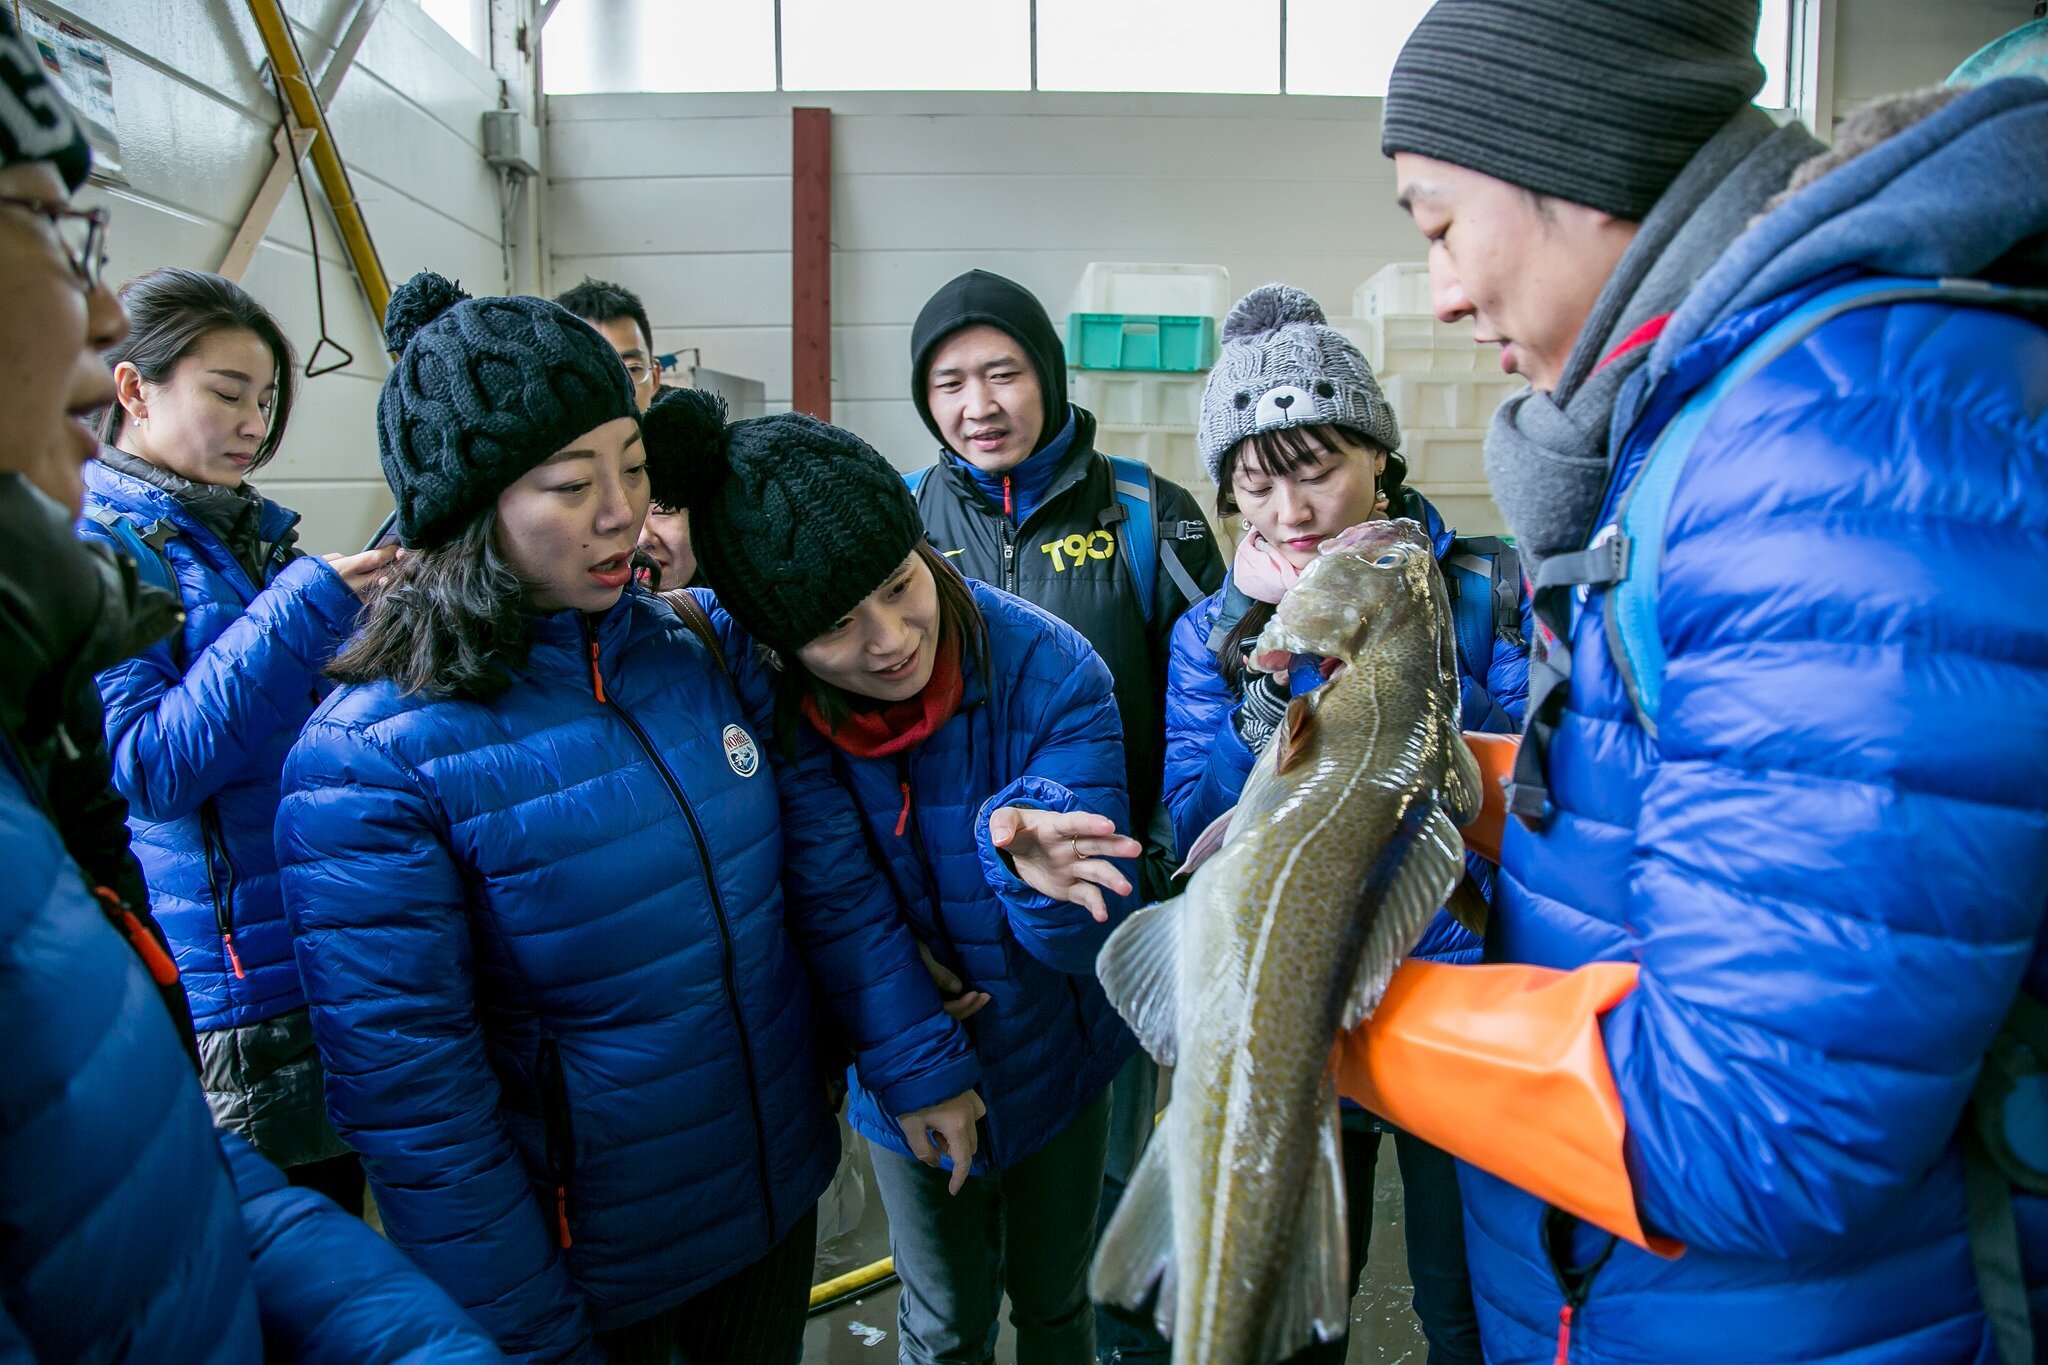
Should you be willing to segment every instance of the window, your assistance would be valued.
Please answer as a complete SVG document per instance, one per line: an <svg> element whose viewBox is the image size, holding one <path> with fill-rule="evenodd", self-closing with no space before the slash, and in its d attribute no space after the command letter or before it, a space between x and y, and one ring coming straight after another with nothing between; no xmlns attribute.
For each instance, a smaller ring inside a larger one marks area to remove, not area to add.
<svg viewBox="0 0 2048 1365"><path fill-rule="evenodd" d="M683 6L671 0L563 0L546 26L542 68L546 94L567 94L636 91L768 91L776 89L774 0L720 0Z"/></svg>
<svg viewBox="0 0 2048 1365"><path fill-rule="evenodd" d="M1785 108L1791 105L1789 74L1793 38L1790 0L1763 0L1756 54L1765 71L1765 82L1754 102L1767 108Z"/></svg>
<svg viewBox="0 0 2048 1365"><path fill-rule="evenodd" d="M1030 89L1030 0L782 0L782 86L789 90L1024 90Z"/></svg>
<svg viewBox="0 0 2048 1365"><path fill-rule="evenodd" d="M478 6L474 0L420 0L421 7L427 16L474 53L480 52L483 44L478 22Z"/></svg>
<svg viewBox="0 0 2048 1365"><path fill-rule="evenodd" d="M1245 0L1037 0L1038 87L1043 90L1151 92L1277 93L1279 89L1279 0L1250 3Z"/></svg>
<svg viewBox="0 0 2048 1365"><path fill-rule="evenodd" d="M1384 96L1395 58L1433 0L1289 0L1287 11L1287 50L1286 91L1291 94Z"/></svg>

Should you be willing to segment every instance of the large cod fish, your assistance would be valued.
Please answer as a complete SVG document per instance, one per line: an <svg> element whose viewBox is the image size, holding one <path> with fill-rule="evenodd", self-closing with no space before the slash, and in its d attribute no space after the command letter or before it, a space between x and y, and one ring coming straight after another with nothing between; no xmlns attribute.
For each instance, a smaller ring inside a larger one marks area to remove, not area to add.
<svg viewBox="0 0 2048 1365"><path fill-rule="evenodd" d="M1107 994L1154 1058L1174 1069L1172 1100L1098 1250L1090 1287L1095 1299L1152 1315L1180 1365L1271 1362L1347 1329L1349 1285L1338 1105L1331 1064L1336 1036L1372 1013L1391 975L1463 876L1461 825L1478 813L1481 776L1460 735L1453 619L1445 587L1423 528L1405 521L1368 523L1331 541L1282 600L1253 654L1319 654L1342 665L1316 693L1297 698L1249 777L1221 848L1197 869L1184 894L1134 914L1106 943L1097 966Z"/></svg>

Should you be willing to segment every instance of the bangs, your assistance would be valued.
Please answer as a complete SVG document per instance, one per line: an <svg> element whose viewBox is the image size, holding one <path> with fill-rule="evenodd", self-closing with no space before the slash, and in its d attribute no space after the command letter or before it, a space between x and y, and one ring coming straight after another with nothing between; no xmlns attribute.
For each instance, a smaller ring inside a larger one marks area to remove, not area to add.
<svg viewBox="0 0 2048 1365"><path fill-rule="evenodd" d="M1240 468L1269 477L1279 477L1315 468L1325 461L1327 454L1355 450L1379 454L1380 446L1350 428L1324 423L1285 426L1254 433L1226 451L1218 472L1217 508L1225 514L1237 513L1233 487L1234 475Z"/></svg>

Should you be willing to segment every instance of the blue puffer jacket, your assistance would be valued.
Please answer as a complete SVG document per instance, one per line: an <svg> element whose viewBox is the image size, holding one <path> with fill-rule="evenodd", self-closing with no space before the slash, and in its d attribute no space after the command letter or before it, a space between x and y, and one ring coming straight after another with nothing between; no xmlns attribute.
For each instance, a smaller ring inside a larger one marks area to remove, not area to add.
<svg viewBox="0 0 2048 1365"><path fill-rule="evenodd" d="M159 1361L253 1365L265 1362L498 1361L499 1352L450 1299L372 1230L316 1194L287 1187L280 1173L238 1138L215 1132L190 1064L151 978L87 894L82 875L31 798L11 750L0 739L0 860L8 871L8 893L0 898L0 1035L8 1039L8 1063L0 1072L0 1257L0 1361Z"/></svg>
<svg viewBox="0 0 2048 1365"><path fill-rule="evenodd" d="M1227 631L1252 604L1226 580L1224 587L1187 610L1174 628L1168 674L1165 796L1179 849L1188 849L1208 825L1236 804L1256 759L1237 734L1233 720L1240 701L1222 675L1210 643L1220 617L1228 611ZM1461 723L1465 729L1507 732L1519 725L1526 696L1528 668L1526 647L1495 637L1486 669L1476 669L1461 647L1458 652L1461 690ZM1481 946L1476 937L1441 911L1427 928L1413 955L1434 961L1477 962ZM1449 554L1454 535L1434 507L1411 488L1404 513L1421 521L1432 538L1439 559ZM1323 681L1315 659L1298 659L1290 675L1290 690L1295 696L1315 689ZM1491 898L1493 865L1468 853L1468 863ZM1530 631L1525 607L1524 640Z"/></svg>
<svg viewBox="0 0 2048 1365"><path fill-rule="evenodd" d="M1034 1153L1099 1096L1136 1045L1094 978L1095 958L1108 935L1135 906L1130 898L1106 895L1110 922L1098 925L1083 908L1043 897L1015 876L988 841L989 816L1003 806L1094 812L1129 827L1120 724L1107 669L1078 632L1017 598L973 580L969 587L987 623L992 659L986 676L970 669L960 711L920 746L894 757L856 758L834 749L830 756L865 818L867 834L897 891L914 934L969 986L993 997L966 1025L981 1064L987 1116L973 1171L999 1170ZM850 1104L849 1121L871 1141L908 1154L893 1108L864 1083Z"/></svg>
<svg viewBox="0 0 2048 1365"><path fill-rule="evenodd" d="M130 804L133 847L150 889L151 907L170 942L192 1005L195 1026L202 1032L253 1023L300 1008L304 1002L278 892L272 832L284 757L325 688L320 674L354 626L359 603L337 574L318 556L295 557L259 586L213 533L198 524L170 493L96 461L86 466L87 514L79 533L126 554L109 529L90 519L92 512L124 514L143 528L162 521L175 530L163 548L188 613L183 633L99 675L116 786ZM298 514L265 500L260 530L265 541L281 541L296 523Z"/></svg>
<svg viewBox="0 0 2048 1365"><path fill-rule="evenodd" d="M1690 1247L1671 1263L1620 1245L1572 1327L1572 1361L1939 1363L1993 1360L1968 1253L1958 1123L1984 1053L2017 989L2048 987L2041 921L2048 898L2048 616L2048 328L2012 314L1920 303L1868 307L1831 320L1725 397L1692 449L1667 516L1657 627L1670 653L1654 738L1639 724L1606 641L1607 594L1596 589L1571 628L1570 699L1545 765L1554 812L1539 835L1510 822L1492 938L1511 960L1568 968L1597 959L1638 961L1639 986L1603 1020L1608 1058L1628 1122L1626 1156L1646 1226ZM1748 232L1689 294L1615 416L1617 493L1676 410L1753 337L1819 287L1856 273L1972 274L2048 224L2048 85L2008 82L1980 90L1816 183ZM1462 1167L1470 1261L1489 1361L1552 1360L1561 1302L1539 1239L1540 1205L1518 1189ZM2048 1277L2048 1218L2038 1200L2017 1208L2030 1280ZM1583 1266L1608 1240L1581 1226L1572 1257ZM2037 1338L2048 1300L2034 1290Z"/></svg>
<svg viewBox="0 0 2048 1365"><path fill-rule="evenodd" d="M388 1233L518 1356L536 1360L600 1360L592 1333L642 1321L756 1261L810 1209L834 1173L838 1141L814 1054L807 963L851 1038L863 1077L899 1113L969 1090L978 1075L958 1026L945 1016L886 885L862 852L852 807L828 776L774 773L718 662L665 605L635 588L600 618L569 612L531 618L533 652L502 695L487 703L402 696L389 681L342 688L316 713L288 760L277 834L286 897L336 1126L363 1156Z"/></svg>

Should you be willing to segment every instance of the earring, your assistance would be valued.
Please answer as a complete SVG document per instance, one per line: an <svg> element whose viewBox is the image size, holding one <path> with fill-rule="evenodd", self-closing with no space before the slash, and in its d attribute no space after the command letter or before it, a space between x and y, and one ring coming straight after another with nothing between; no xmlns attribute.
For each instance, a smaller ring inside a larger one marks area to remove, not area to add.
<svg viewBox="0 0 2048 1365"><path fill-rule="evenodd" d="M1252 525L1247 517L1241 517L1240 520L1241 530L1248 531L1252 530Z"/></svg>

